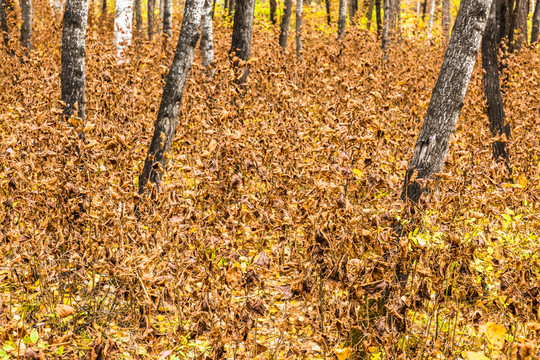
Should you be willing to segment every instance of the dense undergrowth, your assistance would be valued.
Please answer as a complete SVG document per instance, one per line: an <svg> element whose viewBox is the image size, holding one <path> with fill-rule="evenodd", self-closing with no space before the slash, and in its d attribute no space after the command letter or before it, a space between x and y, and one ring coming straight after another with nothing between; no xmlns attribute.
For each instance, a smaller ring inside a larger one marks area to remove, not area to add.
<svg viewBox="0 0 540 360"><path fill-rule="evenodd" d="M538 46L508 57L504 88L505 109L513 130L509 146L513 175L493 162L479 64L474 73L444 171L434 185L434 190L417 209L408 208L399 198L404 173L445 52L442 40L428 46L421 35L408 31L391 47L387 63L382 65L380 46L374 34L351 26L342 41L336 41L335 29L325 26L323 13L314 6L305 9L304 63L296 62L294 51L280 55L276 29L260 16L256 20L250 78L246 90L234 86L229 62L230 26L218 10L215 23L216 73L212 80L196 65L185 93L180 123L160 194L136 196L137 178L143 165L173 48L158 39L134 47L129 65L117 65L112 44L112 19L92 15L87 40L87 124L74 127L61 121L60 86L61 19L50 14L46 2L37 2L33 53L23 62L0 48L0 224L0 358L17 358L29 346L46 358L253 358L370 358L401 359L474 357L511 358L512 351L529 351L534 344L540 289L538 250L540 175L538 142L540 103ZM135 218L133 206L140 203L140 219ZM85 141L76 135L84 127Z"/></svg>

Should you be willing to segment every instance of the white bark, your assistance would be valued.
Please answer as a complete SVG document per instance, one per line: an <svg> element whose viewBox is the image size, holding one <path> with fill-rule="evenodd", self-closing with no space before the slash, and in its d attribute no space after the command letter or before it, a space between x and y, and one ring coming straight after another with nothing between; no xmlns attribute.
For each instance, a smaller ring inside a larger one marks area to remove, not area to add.
<svg viewBox="0 0 540 360"><path fill-rule="evenodd" d="M117 55L120 63L126 62L124 53L127 47L131 45L132 35L133 2L133 0L116 0L114 30L114 41L117 48Z"/></svg>
<svg viewBox="0 0 540 360"><path fill-rule="evenodd" d="M347 7L348 1L346 0L340 0L339 5L338 29L338 36L342 36L345 31L346 25L347 11Z"/></svg>
<svg viewBox="0 0 540 360"><path fill-rule="evenodd" d="M435 1L436 0L431 0L430 15L428 30L428 32L427 36L428 40L431 40L432 36L432 31L434 20Z"/></svg>
<svg viewBox="0 0 540 360"><path fill-rule="evenodd" d="M213 76L213 70L214 66L213 63L214 59L213 36L212 9L212 4L211 0L206 0L205 3L201 20L201 49L202 63L203 67L207 69L210 76Z"/></svg>
<svg viewBox="0 0 540 360"><path fill-rule="evenodd" d="M419 17L420 12L421 0L417 0L416 13L416 17Z"/></svg>

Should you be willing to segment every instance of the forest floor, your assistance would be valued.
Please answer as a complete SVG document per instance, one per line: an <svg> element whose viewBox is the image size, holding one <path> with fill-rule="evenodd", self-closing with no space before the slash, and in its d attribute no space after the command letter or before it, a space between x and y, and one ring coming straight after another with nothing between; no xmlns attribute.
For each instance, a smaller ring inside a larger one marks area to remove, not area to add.
<svg viewBox="0 0 540 360"><path fill-rule="evenodd" d="M331 358L412 359L428 358L511 359L535 351L540 291L539 271L540 127L539 46L508 56L503 85L505 110L513 131L508 147L513 174L493 161L479 62L475 68L444 171L433 185L433 192L414 210L399 200L403 178L444 54L444 43L438 35L430 46L414 20L405 19L403 39L389 49L388 63L382 64L380 45L374 33L350 26L342 40L336 40L335 26L327 27L320 9L306 7L303 63L296 60L291 37L288 53L280 55L277 30L257 11L250 76L246 90L234 87L228 54L232 26L217 13L215 22L216 76L209 80L200 66L195 65L183 101L180 123L160 194L137 197L137 179L144 161L174 45L163 47L161 40L142 43L131 55L130 64L116 65L111 19L92 16L87 39L86 125L61 121L60 86L61 21L39 2L35 9L34 50L24 64L0 50L0 296L0 359L17 359L30 346L42 358L239 359ZM141 215L137 219L132 208L139 202ZM82 128L87 138L77 137Z"/></svg>

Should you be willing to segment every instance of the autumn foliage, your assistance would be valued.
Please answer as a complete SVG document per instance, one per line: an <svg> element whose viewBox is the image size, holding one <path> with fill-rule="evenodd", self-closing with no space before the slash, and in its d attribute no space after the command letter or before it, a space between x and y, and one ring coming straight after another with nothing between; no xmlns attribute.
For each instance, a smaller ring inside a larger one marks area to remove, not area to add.
<svg viewBox="0 0 540 360"><path fill-rule="evenodd" d="M434 182L433 191L414 209L399 200L404 175L444 54L444 41L437 36L429 46L414 19L405 19L402 40L390 46L387 63L382 64L380 45L375 34L353 25L338 42L335 28L326 25L324 12L315 5L305 7L303 62L297 62L291 40L288 52L282 55L277 40L279 30L257 8L250 75L246 88L236 87L229 57L231 25L218 8L214 23L216 66L213 80L196 63L183 99L181 118L160 192L137 193L138 179L149 144L165 78L174 49L157 38L152 42L134 40L129 63L118 65L112 41L112 19L92 13L87 38L86 125L72 118L70 125L62 120L60 97L61 18L53 16L44 1L35 4L34 49L26 60L13 37L14 57L2 46L0 52L0 357L31 356L45 358L175 358L358 358L413 359L430 356L445 358L510 358L535 353L540 287L538 256L540 195L539 139L540 125L539 47L525 48L507 58L503 87L506 113L513 130L508 146L513 173L493 161L479 63L474 71L444 172ZM139 203L139 218L132 210Z"/></svg>

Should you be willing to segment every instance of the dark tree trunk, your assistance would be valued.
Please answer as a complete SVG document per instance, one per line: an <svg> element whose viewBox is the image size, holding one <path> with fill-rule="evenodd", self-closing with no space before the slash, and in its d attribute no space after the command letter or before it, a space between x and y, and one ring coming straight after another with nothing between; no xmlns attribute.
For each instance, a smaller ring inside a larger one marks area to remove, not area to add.
<svg viewBox="0 0 540 360"><path fill-rule="evenodd" d="M32 45L32 29L33 19L32 0L21 0L20 4L21 4L22 19L21 32L21 42L22 46L26 48L26 54L28 55L31 49Z"/></svg>
<svg viewBox="0 0 540 360"><path fill-rule="evenodd" d="M367 30L370 30L371 26L372 18L373 14L373 10L375 2L375 0L370 0L367 12L367 27L366 25Z"/></svg>
<svg viewBox="0 0 540 360"><path fill-rule="evenodd" d="M280 27L279 44L283 49L286 49L290 24L292 13L292 0L285 0L284 5L284 9L283 13Z"/></svg>
<svg viewBox="0 0 540 360"><path fill-rule="evenodd" d="M483 78L483 85L488 107L487 111L490 125L490 131L494 138L504 134L509 140L510 136L510 125L505 123L506 116L504 111L499 79L498 52L498 26L496 17L497 7L497 1L495 0L492 5L485 31L482 40L481 50L482 54L482 66L484 71ZM496 161L500 158L504 159L509 168L508 155L505 150L506 142L501 142L497 141L492 144L493 155Z"/></svg>
<svg viewBox="0 0 540 360"><path fill-rule="evenodd" d="M346 26L347 14L347 0L340 0L339 2L338 23L338 36L340 37L344 34Z"/></svg>
<svg viewBox="0 0 540 360"><path fill-rule="evenodd" d="M276 18L277 5L277 1L275 0L270 0L270 20L273 25L275 25L277 21Z"/></svg>
<svg viewBox="0 0 540 360"><path fill-rule="evenodd" d="M382 32L382 16L381 12L382 12L381 0L375 0L376 15L377 29L377 35L380 39Z"/></svg>
<svg viewBox="0 0 540 360"><path fill-rule="evenodd" d="M212 15L211 0L205 0L205 3L201 20L201 39L200 43L201 48L202 64L205 69L207 69L209 76L213 76L214 64L213 65L214 58L213 35L213 28Z"/></svg>
<svg viewBox="0 0 540 360"><path fill-rule="evenodd" d="M534 12L532 20L531 41L531 45L532 44L538 41L540 29L540 11L539 0L537 0L536 3Z"/></svg>
<svg viewBox="0 0 540 360"><path fill-rule="evenodd" d="M327 16L327 22L329 26L331 23L331 15L330 0L325 0L325 4Z"/></svg>
<svg viewBox="0 0 540 360"><path fill-rule="evenodd" d="M424 0L424 2L422 4L422 21L425 21L425 18L427 10L427 6L428 0Z"/></svg>
<svg viewBox="0 0 540 360"><path fill-rule="evenodd" d="M296 5L296 54L298 61L302 61L303 57L302 34L302 30L303 20L302 16L303 6L303 0L297 0Z"/></svg>
<svg viewBox="0 0 540 360"><path fill-rule="evenodd" d="M6 48L9 48L9 43L10 39L9 30L5 8L5 2L4 0L0 0L0 30L2 34Z"/></svg>
<svg viewBox="0 0 540 360"><path fill-rule="evenodd" d="M66 2L63 20L61 62L61 99L66 104L64 110L64 117L69 118L78 107L77 115L84 123L85 119L85 41L88 12L88 0L67 0Z"/></svg>
<svg viewBox="0 0 540 360"><path fill-rule="evenodd" d="M355 16L358 9L358 0L350 0L349 3L349 17L351 25L355 25Z"/></svg>
<svg viewBox="0 0 540 360"><path fill-rule="evenodd" d="M229 0L229 4L228 15L231 16L234 9L235 12L236 8L236 0Z"/></svg>
<svg viewBox="0 0 540 360"><path fill-rule="evenodd" d="M163 4L163 34L167 36L168 39L171 39L172 35L172 21L173 13L172 15L173 9L173 0L160 0ZM210 6L209 4L208 9L211 10Z"/></svg>
<svg viewBox="0 0 540 360"><path fill-rule="evenodd" d="M108 11L107 10L107 0L102 0L102 16L103 16L107 15Z"/></svg>
<svg viewBox="0 0 540 360"><path fill-rule="evenodd" d="M135 0L134 4L135 8L136 31L137 40L138 38L139 40L141 36L142 26L142 21L141 4L141 0Z"/></svg>
<svg viewBox="0 0 540 360"><path fill-rule="evenodd" d="M528 39L527 18L529 10L529 5L528 0L518 0L516 4L518 8L516 9L517 13L516 25L516 29L518 33L514 43L512 50L520 50L523 43L526 44L528 43Z"/></svg>
<svg viewBox="0 0 540 360"><path fill-rule="evenodd" d="M148 32L148 36L149 40L152 40L153 35L154 31L154 21L155 15L154 17L155 0L148 0L147 3Z"/></svg>
<svg viewBox="0 0 540 360"><path fill-rule="evenodd" d="M235 11L231 47L229 54L233 56L233 59L235 68L239 68L239 64L235 57L245 62L249 60L251 53L251 48L254 16L255 4L255 0L237 0L237 3ZM249 74L249 69L250 65L246 64L241 76L238 76L234 83L240 84L240 85L245 83Z"/></svg>
<svg viewBox="0 0 540 360"><path fill-rule="evenodd" d="M433 90L429 106L423 123L406 173L403 190L401 195L402 199L409 199L415 204L427 189L414 179L430 179L435 174L443 170L451 136L454 132L459 114L461 110L469 81L474 67L492 0L463 0L460 6L436 85Z"/></svg>
<svg viewBox="0 0 540 360"><path fill-rule="evenodd" d="M184 90L192 65L195 50L199 37L199 31L203 9L204 0L187 0L185 7L177 48L164 88L153 136L145 163L139 179L139 193L144 193L146 184L150 181L158 188L165 168L168 156L176 130Z"/></svg>
<svg viewBox="0 0 540 360"><path fill-rule="evenodd" d="M497 11L496 13L498 26L499 26L497 42L500 43L503 41L507 44L508 39L510 20L510 15L511 11L509 9L508 4L508 0L493 0L497 2Z"/></svg>
<svg viewBox="0 0 540 360"><path fill-rule="evenodd" d="M382 47L383 53L385 53L388 47L389 35L390 19L391 13L391 7L390 0L384 0L384 19L382 35ZM386 55L384 55L382 59L386 59Z"/></svg>
<svg viewBox="0 0 540 360"><path fill-rule="evenodd" d="M449 36L450 13L450 0L442 0L442 12L441 23L445 39L448 40Z"/></svg>

